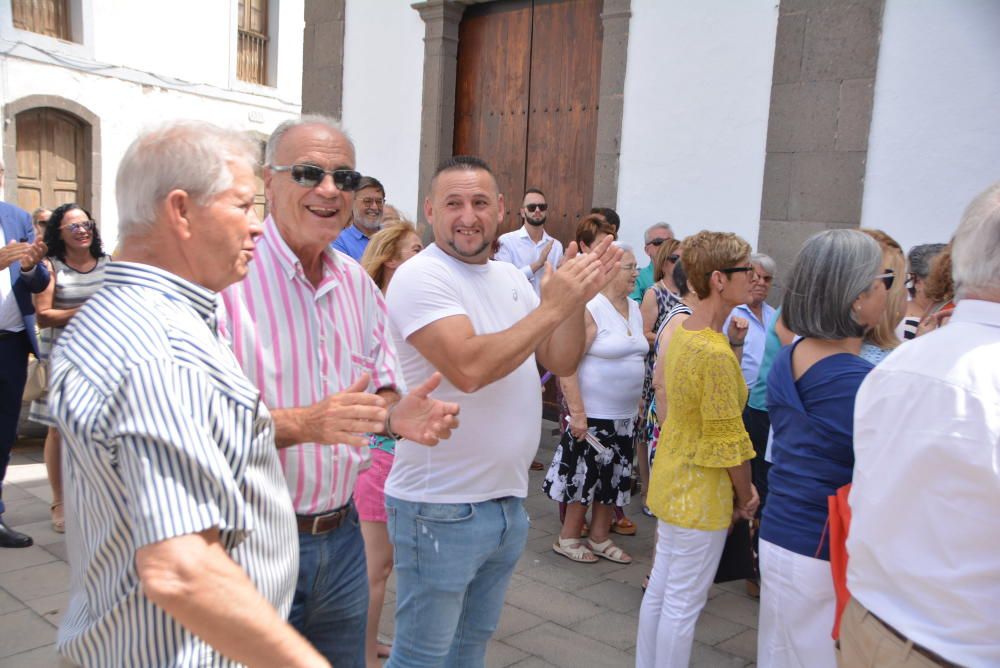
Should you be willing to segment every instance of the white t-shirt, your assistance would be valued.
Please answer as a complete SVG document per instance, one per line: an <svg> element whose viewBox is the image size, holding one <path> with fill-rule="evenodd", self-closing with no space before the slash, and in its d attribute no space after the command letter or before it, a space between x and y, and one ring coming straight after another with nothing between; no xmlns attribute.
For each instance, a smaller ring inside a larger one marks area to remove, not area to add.
<svg viewBox="0 0 1000 668"><path fill-rule="evenodd" d="M445 378L432 397L460 404L459 426L448 439L431 448L403 440L397 444L394 464L384 489L387 495L407 501L435 503L472 503L508 496L527 497L528 470L540 439L541 411L541 386L533 353L512 373L471 394L463 393ZM464 315L469 318L477 335L495 333L510 328L539 305L539 299L522 273L514 265L493 261L482 264L469 264L456 260L433 244L397 269L388 290L387 301L392 331L407 386L413 388L424 382L436 369L405 338L431 323L450 316Z"/></svg>
<svg viewBox="0 0 1000 668"><path fill-rule="evenodd" d="M634 300L628 299L629 311L628 323L603 294L597 294L587 305L587 309L594 319L597 331L594 341L580 363L578 371L578 379L585 412L588 418L609 419L621 419L634 418L638 411L645 373L645 357L649 350L649 345L643 331L640 307Z"/></svg>

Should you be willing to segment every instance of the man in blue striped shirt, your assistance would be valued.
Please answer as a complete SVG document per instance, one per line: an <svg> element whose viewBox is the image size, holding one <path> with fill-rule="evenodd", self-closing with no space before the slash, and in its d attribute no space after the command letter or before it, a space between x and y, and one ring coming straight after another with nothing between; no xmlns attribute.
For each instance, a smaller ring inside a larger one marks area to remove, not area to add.
<svg viewBox="0 0 1000 668"><path fill-rule="evenodd" d="M322 667L329 664L286 622L297 575L297 533L294 515L275 449L273 420L215 329L216 292L244 277L262 227L254 212L254 146L240 134L198 122L177 122L143 134L129 147L121 163L116 182L122 246L119 260L108 267L104 286L69 324L53 355L49 405L63 435L68 552L72 571L70 601L59 632L58 650L71 661L86 666L232 666L242 664Z"/></svg>

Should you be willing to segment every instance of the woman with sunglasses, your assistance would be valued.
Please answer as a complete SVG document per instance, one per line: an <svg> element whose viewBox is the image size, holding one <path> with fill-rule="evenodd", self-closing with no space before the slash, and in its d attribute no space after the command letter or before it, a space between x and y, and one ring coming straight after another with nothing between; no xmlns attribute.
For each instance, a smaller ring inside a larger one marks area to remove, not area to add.
<svg viewBox="0 0 1000 668"><path fill-rule="evenodd" d="M691 305L692 314L675 329L666 352L663 374L665 396L669 405L652 470L648 505L658 519L655 563L640 610L636 656L637 668L687 668L690 660L696 622L704 606L721 556L726 536L735 516L751 520L759 503L751 482L750 461L755 454L742 422L742 412L747 396L747 388L732 346L743 344L722 331L723 324L735 305L749 302L755 277L748 243L734 234L702 231L683 241L683 262L689 284L700 299Z"/></svg>
<svg viewBox="0 0 1000 668"><path fill-rule="evenodd" d="M101 286L108 257L104 254L99 232L90 214L78 204L70 203L56 208L46 223L44 240L48 247L46 263L51 275L49 286L33 298L40 332L39 341L40 357L43 362L47 361L56 342L70 320L80 308ZM49 415L44 398L32 402L29 419L48 427L44 448L44 458L52 491L51 518L53 530L62 534L66 528L63 509L61 470L61 439L55 423Z"/></svg>
<svg viewBox="0 0 1000 668"><path fill-rule="evenodd" d="M897 241L883 231L876 229L859 230L874 239L879 245L882 252L884 273L889 274L883 281L886 285L888 291L887 304L881 320L866 333L862 346L860 356L877 366L883 360L902 342L896 331L905 314L906 304L906 288L904 280L906 261L902 248Z"/></svg>
<svg viewBox="0 0 1000 668"><path fill-rule="evenodd" d="M785 324L801 338L776 353L768 378L767 402L773 435L768 499L762 514L759 544L761 586L757 665L766 668L802 667L835 668L836 662L832 637L836 598L829 563L829 540L824 537L828 513L827 498L853 479L853 414L857 390L874 365L859 356L865 335L883 322L893 274L885 270L883 252L873 238L858 230L832 230L813 236L803 246L791 271L781 311Z"/></svg>

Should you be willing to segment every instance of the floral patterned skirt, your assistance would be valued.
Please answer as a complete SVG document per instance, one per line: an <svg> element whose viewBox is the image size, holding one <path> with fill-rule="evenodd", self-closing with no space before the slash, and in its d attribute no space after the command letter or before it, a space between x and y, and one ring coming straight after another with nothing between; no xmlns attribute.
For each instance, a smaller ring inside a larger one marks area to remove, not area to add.
<svg viewBox="0 0 1000 668"><path fill-rule="evenodd" d="M594 503L625 506L630 500L635 419L604 419L588 418L588 429L608 451L601 455L584 440L576 440L567 428L563 434L545 478L542 491L555 501L566 503L580 503L587 505Z"/></svg>

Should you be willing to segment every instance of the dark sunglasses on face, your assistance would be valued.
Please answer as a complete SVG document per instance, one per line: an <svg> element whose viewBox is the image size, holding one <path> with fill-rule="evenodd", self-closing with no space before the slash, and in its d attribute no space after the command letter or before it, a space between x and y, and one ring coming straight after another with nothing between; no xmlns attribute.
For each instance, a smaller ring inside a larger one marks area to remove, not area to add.
<svg viewBox="0 0 1000 668"><path fill-rule="evenodd" d="M885 273L881 274L875 276L875 279L881 279L887 291L891 288L894 283L895 275L893 269L885 269Z"/></svg>
<svg viewBox="0 0 1000 668"><path fill-rule="evenodd" d="M72 233L87 232L91 232L95 229L96 225L95 221L91 220L87 220L85 221L72 223L64 227L63 229L67 229Z"/></svg>
<svg viewBox="0 0 1000 668"><path fill-rule="evenodd" d="M647 245L653 245L658 247L669 240L665 238L655 238L646 242Z"/></svg>
<svg viewBox="0 0 1000 668"><path fill-rule="evenodd" d="M746 266L723 268L716 271L729 275L740 273L748 272L752 274L751 278L755 278L756 274L753 265L748 265ZM708 272L705 276L711 276L712 272Z"/></svg>
<svg viewBox="0 0 1000 668"><path fill-rule="evenodd" d="M672 254L667 257L668 262L669 261L675 263L681 258L678 254Z"/></svg>
<svg viewBox="0 0 1000 668"><path fill-rule="evenodd" d="M543 203L529 203L531 204L526 204L524 208L531 214L537 210L543 212L547 211L547 204Z"/></svg>
<svg viewBox="0 0 1000 668"><path fill-rule="evenodd" d="M356 191L362 176L359 172L348 169L325 170L315 165L301 164L295 164L288 166L271 165L271 170L278 172L290 172L291 179L296 183L305 187L314 188L319 185L328 173L333 179L334 184L339 191L349 192Z"/></svg>

